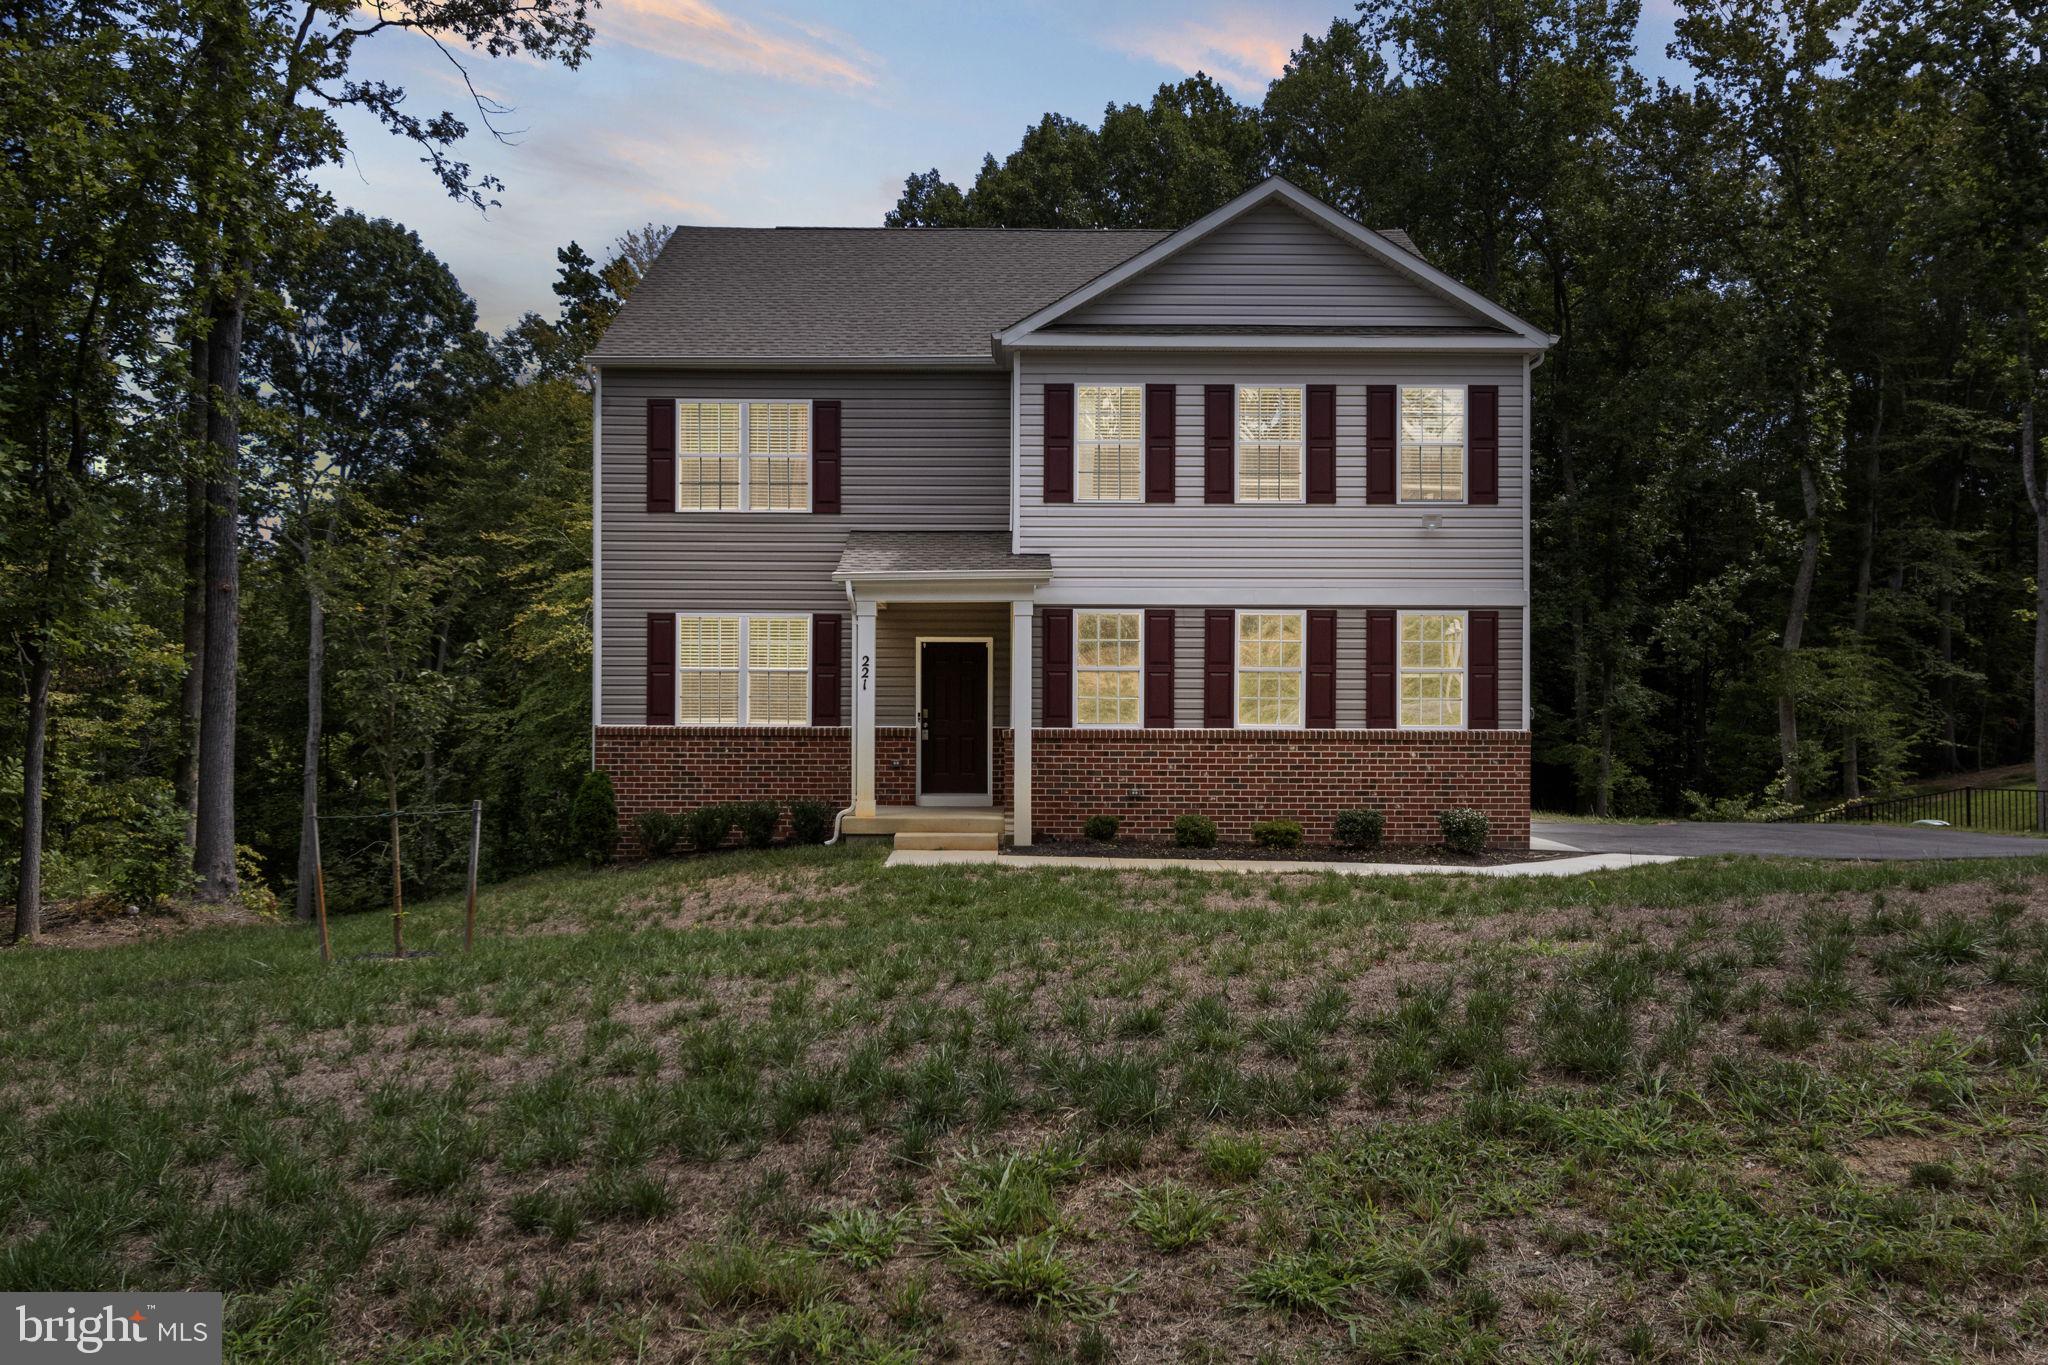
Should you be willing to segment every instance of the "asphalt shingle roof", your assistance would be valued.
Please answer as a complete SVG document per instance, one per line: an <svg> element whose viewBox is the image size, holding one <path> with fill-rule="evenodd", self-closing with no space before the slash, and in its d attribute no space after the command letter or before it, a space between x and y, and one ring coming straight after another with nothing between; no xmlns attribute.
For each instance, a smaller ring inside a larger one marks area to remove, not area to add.
<svg viewBox="0 0 2048 1365"><path fill-rule="evenodd" d="M598 345L593 361L859 361L953 359L991 361L991 334L1057 300L1168 235L1162 231L679 227Z"/></svg>
<svg viewBox="0 0 2048 1365"><path fill-rule="evenodd" d="M1048 553L1013 554L1009 532L855 532L850 532L834 577L841 580L865 576L886 576L908 574L1013 574L1020 577L1050 576L1052 565Z"/></svg>

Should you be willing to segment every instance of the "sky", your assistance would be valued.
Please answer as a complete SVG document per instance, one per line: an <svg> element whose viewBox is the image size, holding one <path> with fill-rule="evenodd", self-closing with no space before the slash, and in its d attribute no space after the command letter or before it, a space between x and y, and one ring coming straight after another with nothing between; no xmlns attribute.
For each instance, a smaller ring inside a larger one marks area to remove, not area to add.
<svg viewBox="0 0 2048 1365"><path fill-rule="evenodd" d="M501 138L484 131L454 63L427 38L387 31L358 48L357 74L405 86L414 114L452 108L473 130L458 154L506 183L487 212L447 198L413 147L359 114L343 115L349 158L319 175L339 205L410 225L477 299L482 325L496 331L531 309L552 315L556 249L574 238L601 261L620 234L645 224L878 226L909 173L935 166L964 187L987 151L1003 156L1046 110L1098 124L1106 103L1145 102L1159 84L1204 69L1241 99L1256 104L1304 33L1322 34L1340 11L1325 0L901 0L890 3L824 3L808 0L608 0L592 15L597 38L581 68L464 55L471 81L506 111L492 118ZM1659 73L1671 34L1672 0L1648 0L1638 37L1644 70Z"/></svg>

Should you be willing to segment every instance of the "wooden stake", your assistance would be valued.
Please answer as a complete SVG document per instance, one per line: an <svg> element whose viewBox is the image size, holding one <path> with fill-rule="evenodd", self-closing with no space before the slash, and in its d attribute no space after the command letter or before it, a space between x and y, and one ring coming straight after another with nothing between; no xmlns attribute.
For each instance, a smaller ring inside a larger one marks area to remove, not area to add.
<svg viewBox="0 0 2048 1365"><path fill-rule="evenodd" d="M318 818L316 813L313 823L315 894L320 944L321 960L325 963L331 962L332 958L327 918L327 910L324 886L324 865L322 860Z"/></svg>
<svg viewBox="0 0 2048 1365"><path fill-rule="evenodd" d="M402 871L399 816L398 812L396 783L395 778L388 784L391 805L390 822L390 834L392 869L393 925L394 956L402 959L404 955L403 930L404 909L402 887Z"/></svg>
<svg viewBox="0 0 2048 1365"><path fill-rule="evenodd" d="M471 833L467 877L467 896L464 945L466 952L472 949L476 914L478 870L480 846L481 800L473 800L471 808Z"/></svg>

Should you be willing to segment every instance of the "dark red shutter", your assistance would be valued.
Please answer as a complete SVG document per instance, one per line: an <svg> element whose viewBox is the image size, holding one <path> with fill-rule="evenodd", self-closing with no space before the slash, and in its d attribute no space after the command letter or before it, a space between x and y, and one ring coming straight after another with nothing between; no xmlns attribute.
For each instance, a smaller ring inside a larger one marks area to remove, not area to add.
<svg viewBox="0 0 2048 1365"><path fill-rule="evenodd" d="M676 660L676 617L667 613L649 613L646 618L647 631L646 698L646 725L673 725L675 720Z"/></svg>
<svg viewBox="0 0 2048 1365"><path fill-rule="evenodd" d="M1492 610L1476 610L1469 613L1467 712L1468 727L1474 729L1498 729L1500 724L1499 631L1499 612Z"/></svg>
<svg viewBox="0 0 2048 1365"><path fill-rule="evenodd" d="M676 477L676 406L674 400L652 399L647 401L646 458L646 510L651 513L671 513L675 511Z"/></svg>
<svg viewBox="0 0 2048 1365"><path fill-rule="evenodd" d="M1367 612L1367 724L1369 728L1395 728L1396 722L1397 612L1375 609Z"/></svg>
<svg viewBox="0 0 2048 1365"><path fill-rule="evenodd" d="M1205 385L1204 394L1204 448L1205 456L1204 501L1211 504L1228 504L1234 502L1235 396L1233 385Z"/></svg>
<svg viewBox="0 0 2048 1365"><path fill-rule="evenodd" d="M1336 391L1333 385L1309 385L1306 391L1306 502L1312 504L1332 504L1336 503Z"/></svg>
<svg viewBox="0 0 2048 1365"><path fill-rule="evenodd" d="M1149 503L1171 503L1175 501L1176 425L1176 389L1174 385L1146 385L1144 392L1145 452L1145 501Z"/></svg>
<svg viewBox="0 0 2048 1365"><path fill-rule="evenodd" d="M1390 385L1374 385L1367 388L1367 503L1372 504L1394 504L1396 500L1396 388Z"/></svg>
<svg viewBox="0 0 2048 1365"><path fill-rule="evenodd" d="M1468 471L1468 501L1474 505L1497 505L1499 495L1499 388L1494 385L1474 385L1469 388Z"/></svg>
<svg viewBox="0 0 2048 1365"><path fill-rule="evenodd" d="M1075 423L1074 386L1070 384L1045 384L1043 391L1043 502L1048 503L1071 503L1074 499L1074 427Z"/></svg>
<svg viewBox="0 0 2048 1365"><path fill-rule="evenodd" d="M1143 723L1148 728L1159 729L1173 728L1175 723L1174 688L1174 612L1170 609L1149 609L1144 612L1143 653Z"/></svg>
<svg viewBox="0 0 2048 1365"><path fill-rule="evenodd" d="M821 400L813 403L813 470L812 513L839 513L841 508L842 438L842 409L839 400Z"/></svg>
<svg viewBox="0 0 2048 1365"><path fill-rule="evenodd" d="M842 659L843 616L824 612L812 616L811 661L812 686L811 723L815 726L837 726L841 724L841 701L843 686Z"/></svg>
<svg viewBox="0 0 2048 1365"><path fill-rule="evenodd" d="M1333 610L1310 610L1307 614L1305 724L1307 728L1334 728L1336 721L1336 639L1337 613Z"/></svg>
<svg viewBox="0 0 2048 1365"><path fill-rule="evenodd" d="M1205 614L1204 702L1204 725L1208 728L1233 728L1235 625L1235 613L1230 610L1210 609Z"/></svg>
<svg viewBox="0 0 2048 1365"><path fill-rule="evenodd" d="M1041 654L1041 727L1062 728L1072 726L1073 676L1073 611L1065 608L1042 609L1043 631Z"/></svg>

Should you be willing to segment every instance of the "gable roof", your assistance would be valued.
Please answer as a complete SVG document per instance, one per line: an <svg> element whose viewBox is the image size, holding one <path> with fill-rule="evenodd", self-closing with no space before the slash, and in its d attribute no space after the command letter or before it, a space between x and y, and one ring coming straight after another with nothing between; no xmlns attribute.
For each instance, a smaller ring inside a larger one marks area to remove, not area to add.
<svg viewBox="0 0 2048 1365"><path fill-rule="evenodd" d="M1168 236L1162 231L849 228L744 229L684 226L676 230L590 356L592 363L763 364L994 364L990 335Z"/></svg>
<svg viewBox="0 0 2048 1365"><path fill-rule="evenodd" d="M1480 328L1483 334L1464 336L1464 344L1542 349L1556 339L1452 278L1423 259L1403 232L1398 240L1360 225L1282 177L1265 180L1194 223L1158 241L997 333L997 348L1034 344L1073 344L1080 339L1077 329L1058 324L1095 300L1104 297L1255 210L1270 204L1285 206L1430 293L1439 296L1467 316L1470 325L1444 328L1445 339ZM1322 335L1321 345L1353 345L1372 328L1352 328L1343 335ZM1296 337L1265 335L1263 344L1291 345ZM1303 329L1301 344L1316 344L1316 329ZM1106 336L1098 344L1112 344Z"/></svg>

